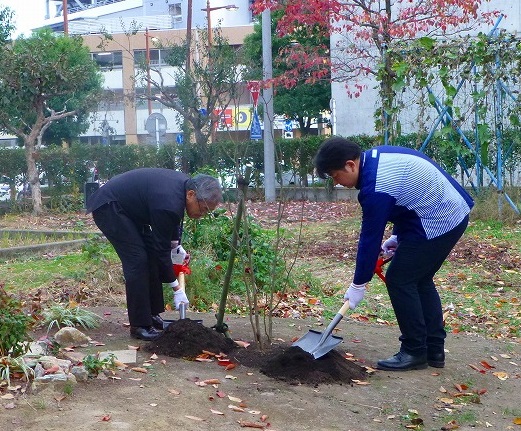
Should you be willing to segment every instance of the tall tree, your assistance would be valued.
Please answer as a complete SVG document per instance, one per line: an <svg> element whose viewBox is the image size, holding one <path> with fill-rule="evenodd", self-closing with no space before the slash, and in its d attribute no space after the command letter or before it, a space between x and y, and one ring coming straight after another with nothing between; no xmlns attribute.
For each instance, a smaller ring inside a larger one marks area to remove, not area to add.
<svg viewBox="0 0 521 431"><path fill-rule="evenodd" d="M212 157L208 144L220 119L219 112L223 112L233 101L238 99L244 88L241 84L243 80L241 70L242 61L241 50L230 45L228 41L222 34L221 30L218 26L212 30L211 46L206 30L200 30L199 38L189 47L185 41L154 41L154 47L169 53L166 59L167 65L172 66L167 73L174 78L175 86L167 85L164 67L150 67L150 75L146 62L142 60L136 80L144 86L150 85L152 90L150 95L142 93L142 97L157 102L180 113L180 121L188 137L193 132L196 150L189 152L198 159L191 160L189 170L206 165ZM188 149L192 144L189 137L185 140L184 148Z"/></svg>
<svg viewBox="0 0 521 431"><path fill-rule="evenodd" d="M95 107L101 93L101 74L96 64L91 58L88 48L84 46L81 38L55 35L49 30L34 32L30 38L19 38L11 44L4 44L0 48L0 131L16 135L24 144L27 166L27 179L31 187L32 194L33 212L37 214L43 212L38 168L36 163L43 134L53 122L69 117L74 117Z"/></svg>
<svg viewBox="0 0 521 431"><path fill-rule="evenodd" d="M6 43L10 38L12 33L15 28L13 22L14 12L8 7L0 8L0 44Z"/></svg>
<svg viewBox="0 0 521 431"><path fill-rule="evenodd" d="M304 50L308 47L322 46L328 52L329 38L325 32L320 30L317 23L313 32L298 30L282 37L272 37L273 65L273 75L276 79L272 82L275 86L274 109L275 114L283 115L298 122L302 135L308 135L311 130L312 123L317 120L324 111L329 111L329 105L331 96L330 75L328 71L320 78L316 77L312 80L308 80L298 75L294 75L294 81L291 85L287 84L292 68L292 62L287 62L287 55L293 55L294 50ZM243 47L245 54L245 58L249 60L247 79L253 79L262 80L262 27L260 23L255 23L254 32L245 38ZM271 14L272 22L272 35L275 35L277 26L284 14L284 10L279 10ZM278 77L284 77L284 81L278 85ZM327 52L322 52L323 57Z"/></svg>
<svg viewBox="0 0 521 431"><path fill-rule="evenodd" d="M277 27L278 36L289 35L296 31L300 32L322 30L328 35L337 34L339 40L331 49L331 55L326 54L325 47L316 46L308 47L299 47L286 57L292 65L290 72L285 74L285 82L289 85L294 85L296 76L304 76L308 82L324 75L330 70L335 81L344 83L350 97L359 97L364 88L365 80L368 76L380 79L381 103L380 117L383 125L392 113L395 95L392 83L395 74L385 56L386 48L396 40L405 41L414 39L420 36L447 37L469 30L482 22L490 23L495 13L481 13L478 8L488 0L309 0L303 2L299 0L260 0L255 2L253 8L258 14L267 8L274 10L282 9L286 10Z"/></svg>

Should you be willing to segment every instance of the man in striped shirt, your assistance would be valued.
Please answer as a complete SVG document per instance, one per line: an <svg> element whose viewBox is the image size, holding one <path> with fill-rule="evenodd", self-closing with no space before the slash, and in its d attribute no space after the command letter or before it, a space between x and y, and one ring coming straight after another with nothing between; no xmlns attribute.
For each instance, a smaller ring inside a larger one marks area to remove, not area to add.
<svg viewBox="0 0 521 431"><path fill-rule="evenodd" d="M332 177L334 184L359 189L358 200L362 209L362 221L354 277L344 297L353 310L363 298L367 284L373 276L376 262L381 251L394 254L386 273L386 285L401 333L399 352L387 359L378 361L378 369L398 371L425 368L429 365L440 368L445 365L444 342L446 335L443 324L443 315L441 303L433 278L467 227L473 200L465 190L446 172L430 159L418 151L396 146L381 146L362 152L358 144L339 137L332 137L323 143L314 159L318 175L322 178ZM394 225L392 235L382 244L383 235L388 221Z"/></svg>

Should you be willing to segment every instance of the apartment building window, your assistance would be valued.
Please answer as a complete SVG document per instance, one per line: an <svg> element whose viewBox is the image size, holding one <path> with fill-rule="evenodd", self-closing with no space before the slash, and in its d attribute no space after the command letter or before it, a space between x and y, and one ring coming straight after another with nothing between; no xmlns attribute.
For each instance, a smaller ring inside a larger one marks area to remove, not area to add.
<svg viewBox="0 0 521 431"><path fill-rule="evenodd" d="M91 53L92 58L100 67L103 70L122 69L122 51L107 52L103 51L103 52Z"/></svg>
<svg viewBox="0 0 521 431"><path fill-rule="evenodd" d="M150 66L167 66L167 60L171 50L167 49L150 49ZM146 50L134 50L134 65L144 65L146 62Z"/></svg>
<svg viewBox="0 0 521 431"><path fill-rule="evenodd" d="M172 22L173 27L175 27L175 24L179 24L182 20L182 14L181 3L177 3L169 5L169 15L171 16Z"/></svg>

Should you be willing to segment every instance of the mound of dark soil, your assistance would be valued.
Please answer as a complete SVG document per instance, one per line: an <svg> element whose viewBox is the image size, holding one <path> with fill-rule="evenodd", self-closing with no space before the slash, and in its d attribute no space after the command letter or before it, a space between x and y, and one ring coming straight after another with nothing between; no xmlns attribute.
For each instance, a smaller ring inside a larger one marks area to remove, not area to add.
<svg viewBox="0 0 521 431"><path fill-rule="evenodd" d="M251 368L257 369L264 374L275 379L295 384L317 385L327 383L350 383L354 380L363 380L367 378L365 368L345 358L339 353L333 350L319 359L314 359L313 356L299 348L285 345L273 345L261 351L253 344L246 348L240 348L234 341L215 331L189 319L173 321L157 339L149 343L144 347L146 351L173 357L188 358L194 358L204 351L227 354L232 362Z"/></svg>
<svg viewBox="0 0 521 431"><path fill-rule="evenodd" d="M236 360L243 365L258 369L267 376L296 385L300 384L313 385L328 383L348 383L352 384L353 380L365 380L368 376L364 368L352 361L348 360L334 349L317 360L310 354L298 347L288 346L275 346L268 352L261 354L259 352L247 353L243 350L234 353Z"/></svg>
<svg viewBox="0 0 521 431"><path fill-rule="evenodd" d="M233 340L227 338L222 334L190 319L180 319L172 322L157 339L152 341L145 346L146 351L173 357L190 358L194 358L206 350L217 354L222 353L228 353L237 347Z"/></svg>

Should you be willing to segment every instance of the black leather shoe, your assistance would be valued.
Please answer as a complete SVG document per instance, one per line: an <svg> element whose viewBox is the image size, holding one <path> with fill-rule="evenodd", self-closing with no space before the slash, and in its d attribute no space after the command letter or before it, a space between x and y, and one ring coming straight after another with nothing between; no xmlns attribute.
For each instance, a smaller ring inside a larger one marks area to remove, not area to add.
<svg viewBox="0 0 521 431"><path fill-rule="evenodd" d="M427 368L427 355L415 356L410 355L402 351L400 351L393 356L389 358L384 360L378 361L377 368L381 370L394 371L404 371L416 369L423 369Z"/></svg>
<svg viewBox="0 0 521 431"><path fill-rule="evenodd" d="M428 353L427 356L427 362L429 366L437 368L444 368L445 364L445 355L444 351L439 353Z"/></svg>
<svg viewBox="0 0 521 431"><path fill-rule="evenodd" d="M157 338L160 334L154 327L150 326L148 327L131 327L130 329L130 333L132 338L140 339L146 341L151 341Z"/></svg>

